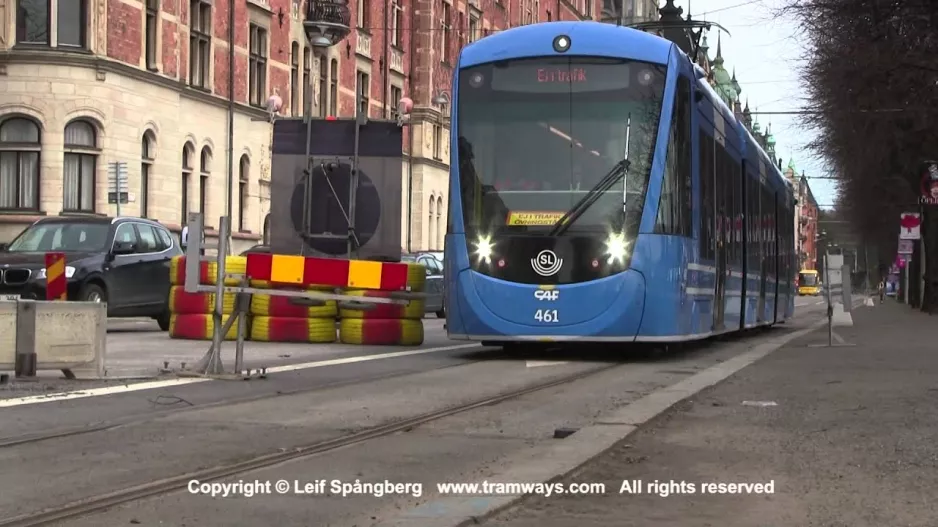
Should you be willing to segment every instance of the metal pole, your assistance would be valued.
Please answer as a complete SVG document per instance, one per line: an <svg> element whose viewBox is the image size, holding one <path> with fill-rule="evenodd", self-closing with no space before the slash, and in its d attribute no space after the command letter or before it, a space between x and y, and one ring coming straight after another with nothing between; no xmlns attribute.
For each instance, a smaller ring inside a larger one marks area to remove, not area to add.
<svg viewBox="0 0 938 527"><path fill-rule="evenodd" d="M234 150L234 123L235 101L234 87L235 79L235 26L236 22L234 2L228 2L228 9L229 13L228 30L229 53L228 76L228 127L227 138L228 146L227 159L226 204L225 215L229 220L225 229L221 230L218 236L226 238L225 252L221 252L221 243L219 243L219 254L227 255L231 244L231 222L233 207L234 172L233 168Z"/></svg>
<svg viewBox="0 0 938 527"><path fill-rule="evenodd" d="M235 373L240 375L244 370L244 346L246 335L246 318L250 303L250 295L243 293L238 293L236 297L235 312L233 316L237 316L237 334L235 364ZM242 287L249 287L249 282L246 277L242 281Z"/></svg>
<svg viewBox="0 0 938 527"><path fill-rule="evenodd" d="M221 358L222 344L226 333L223 320L224 300L225 267L227 250L227 238L222 236L219 240L217 259L217 268L215 290L215 306L213 312L213 356L209 363L206 373L223 373ZM229 227L229 217L224 216L219 219L222 232L226 232Z"/></svg>
<svg viewBox="0 0 938 527"><path fill-rule="evenodd" d="M360 129L364 122L368 117L368 107L363 113L361 109L361 97L359 93L357 97L358 101L357 105L358 109L356 117L354 144L353 161L349 184L348 230L348 240L347 244L348 254L348 259L353 259L353 255L357 253L357 236L355 233L355 221L356 209L355 205L358 182L358 174Z"/></svg>
<svg viewBox="0 0 938 527"><path fill-rule="evenodd" d="M823 264L824 270L825 282L827 285L827 299L828 305L827 309L828 323L829 346L832 346L833 337L832 324L833 311L832 296L832 285L830 281L829 270L829 253L825 253Z"/></svg>
<svg viewBox="0 0 938 527"><path fill-rule="evenodd" d="M311 148L312 124L312 98L316 96L314 91L315 87L312 73L307 80L310 88L310 97L304 103L304 118L307 124L306 131L306 144L305 148L306 170L306 174L304 184L304 198L302 228L300 235L300 240L307 240L311 233L311 219L310 215L312 199L312 181L314 168L312 156L310 156ZM306 243L301 241L299 255L306 255ZM312 47L312 53L314 58L318 55L316 47ZM326 60L326 55L321 55L319 61Z"/></svg>

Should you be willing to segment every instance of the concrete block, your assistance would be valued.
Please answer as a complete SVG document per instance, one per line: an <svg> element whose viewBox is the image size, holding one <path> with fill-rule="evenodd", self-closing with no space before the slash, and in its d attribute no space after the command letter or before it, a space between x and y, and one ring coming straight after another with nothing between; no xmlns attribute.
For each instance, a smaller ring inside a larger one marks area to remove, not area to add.
<svg viewBox="0 0 938 527"><path fill-rule="evenodd" d="M0 303L0 370L14 370L18 342L27 351L36 353L37 370L61 370L69 378L100 378L105 376L106 333L106 304L85 302L20 301ZM20 305L28 302L33 306L32 315L27 315ZM25 320L25 316L35 316L34 320ZM34 331L24 330L35 327Z"/></svg>
<svg viewBox="0 0 938 527"><path fill-rule="evenodd" d="M844 309L844 305L838 302L833 304L832 323L832 327L852 327L853 325L852 314Z"/></svg>

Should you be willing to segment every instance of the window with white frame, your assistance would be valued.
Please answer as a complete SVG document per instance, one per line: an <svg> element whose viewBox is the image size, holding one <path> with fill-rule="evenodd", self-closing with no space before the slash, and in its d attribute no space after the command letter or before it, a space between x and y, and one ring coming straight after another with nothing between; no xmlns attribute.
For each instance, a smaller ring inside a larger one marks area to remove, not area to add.
<svg viewBox="0 0 938 527"><path fill-rule="evenodd" d="M320 117L326 117L328 108L328 98L329 94L328 87L328 68L327 61L324 57L319 60L319 78L318 82L319 86L319 91L318 95L319 103L318 113Z"/></svg>
<svg viewBox="0 0 938 527"><path fill-rule="evenodd" d="M89 19L88 0L15 0L15 14L16 44L21 45L36 45L49 46L53 44L53 34L55 46L62 48L86 49L88 45L88 27Z"/></svg>
<svg viewBox="0 0 938 527"><path fill-rule="evenodd" d="M357 28L368 30L370 27L370 10L371 4L370 0L358 0L357 5Z"/></svg>
<svg viewBox="0 0 938 527"><path fill-rule="evenodd" d="M428 223L427 250L433 250L436 237L435 210L436 199L432 194L429 200L428 217Z"/></svg>
<svg viewBox="0 0 938 527"><path fill-rule="evenodd" d="M437 197L436 215L437 232L436 249L439 250L443 250L444 246L444 240L446 228L442 221L443 202L442 197Z"/></svg>
<svg viewBox="0 0 938 527"><path fill-rule="evenodd" d="M237 230L240 232L247 232L247 206L249 194L249 185L250 163L248 156L246 154L241 156L239 167L238 208L238 219Z"/></svg>
<svg viewBox="0 0 938 527"><path fill-rule="evenodd" d="M212 22L212 6L208 0L191 0L190 7L189 85L207 90L211 86L210 81L211 66L212 62L211 56Z"/></svg>
<svg viewBox="0 0 938 527"><path fill-rule="evenodd" d="M149 217L149 195L150 183L155 157L155 136L152 131L146 131L142 137L141 152L140 194L139 201L139 213L141 217Z"/></svg>
<svg viewBox="0 0 938 527"><path fill-rule="evenodd" d="M391 0L391 42L392 46L403 47L403 8L401 5L401 0Z"/></svg>
<svg viewBox="0 0 938 527"><path fill-rule="evenodd" d="M160 0L146 0L145 17L145 64L147 69L155 70L157 67L159 49L158 45L158 37L160 30Z"/></svg>
<svg viewBox="0 0 938 527"><path fill-rule="evenodd" d="M36 121L23 117L11 117L0 122L0 210L20 210L39 211L39 185L41 142L41 127Z"/></svg>
<svg viewBox="0 0 938 527"><path fill-rule="evenodd" d="M293 42L291 48L291 79L290 102L291 115L296 116L300 115L300 111L299 60L299 54L300 48L298 42ZM304 78L304 84L308 83L308 78Z"/></svg>
<svg viewBox="0 0 938 527"><path fill-rule="evenodd" d="M443 141L442 125L438 124L433 124L433 155L434 159L438 160L442 160L442 139Z"/></svg>
<svg viewBox="0 0 938 527"><path fill-rule="evenodd" d="M212 154L209 146L204 146L201 152L200 160L199 195L199 211L203 216L203 220L208 226L208 200Z"/></svg>
<svg viewBox="0 0 938 527"><path fill-rule="evenodd" d="M452 31L451 22L451 5L444 0L440 0L441 4L440 24L441 26L441 62L447 62L450 60Z"/></svg>
<svg viewBox="0 0 938 527"><path fill-rule="evenodd" d="M70 212L95 212L95 192L97 161L99 152L97 145L97 131L94 125L85 120L78 119L71 122L65 127L64 140L63 194L63 210Z"/></svg>
<svg viewBox="0 0 938 527"><path fill-rule="evenodd" d="M357 71L356 78L357 91L359 100L358 111L365 116L369 116L370 100L370 75L362 71Z"/></svg>
<svg viewBox="0 0 938 527"><path fill-rule="evenodd" d="M251 23L249 26L249 98L250 104L260 107L266 105L267 97L266 91L267 73L267 30L260 26Z"/></svg>
<svg viewBox="0 0 938 527"><path fill-rule="evenodd" d="M469 17L468 36L468 40L470 43L475 41L480 38L479 32L480 24L480 17L475 13L471 12Z"/></svg>
<svg viewBox="0 0 938 527"><path fill-rule="evenodd" d="M336 59L332 59L330 65L330 87L329 110L329 115L334 116L338 115L337 109L338 97L338 62Z"/></svg>
<svg viewBox="0 0 938 527"><path fill-rule="evenodd" d="M401 88L393 85L390 88L390 99L389 103L390 113L390 118L395 121L399 116L399 103L403 96L403 92Z"/></svg>
<svg viewBox="0 0 938 527"><path fill-rule="evenodd" d="M188 223L188 217L190 212L189 205L189 190L191 177L193 170L194 145L188 143L183 147L182 160L181 187L181 219L180 223L184 225Z"/></svg>

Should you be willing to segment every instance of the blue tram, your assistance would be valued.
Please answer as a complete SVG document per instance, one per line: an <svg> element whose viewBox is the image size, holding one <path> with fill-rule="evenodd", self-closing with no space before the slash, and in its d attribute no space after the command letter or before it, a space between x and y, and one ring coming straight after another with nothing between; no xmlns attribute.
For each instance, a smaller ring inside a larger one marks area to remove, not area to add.
<svg viewBox="0 0 938 527"><path fill-rule="evenodd" d="M517 342L681 342L778 323L794 315L794 195L776 165L706 82L703 71L670 41L636 30L593 22L556 22L522 26L483 39L462 49L453 83L450 201L446 243L447 328L450 338L501 344Z"/></svg>

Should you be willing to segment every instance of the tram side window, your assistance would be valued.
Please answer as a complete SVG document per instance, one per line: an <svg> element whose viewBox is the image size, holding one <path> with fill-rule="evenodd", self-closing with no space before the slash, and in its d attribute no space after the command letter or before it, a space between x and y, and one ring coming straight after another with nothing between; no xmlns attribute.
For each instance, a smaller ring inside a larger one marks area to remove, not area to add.
<svg viewBox="0 0 938 527"><path fill-rule="evenodd" d="M731 212L731 178L732 160L725 147L715 141L714 146L716 157L716 230L718 242L717 246L726 263L732 262L732 246L730 242Z"/></svg>
<svg viewBox="0 0 938 527"><path fill-rule="evenodd" d="M692 216L690 126L689 100L690 96L689 80L682 76L679 80L678 90L675 99L674 113L670 132L665 169L662 184L655 229L655 233L692 236Z"/></svg>
<svg viewBox="0 0 938 527"><path fill-rule="evenodd" d="M700 215L701 219L699 245L700 258L707 260L713 260L714 256L713 247L714 240L713 223L713 199L714 141L701 127L699 131L700 141L700 168L699 172L700 182Z"/></svg>
<svg viewBox="0 0 938 527"><path fill-rule="evenodd" d="M733 186L732 190L734 207L733 212L733 233L735 253L734 264L741 268L743 264L743 260L745 253L745 241L743 237L743 228L742 223L744 215L743 184L743 174L741 161L734 161L733 166Z"/></svg>

